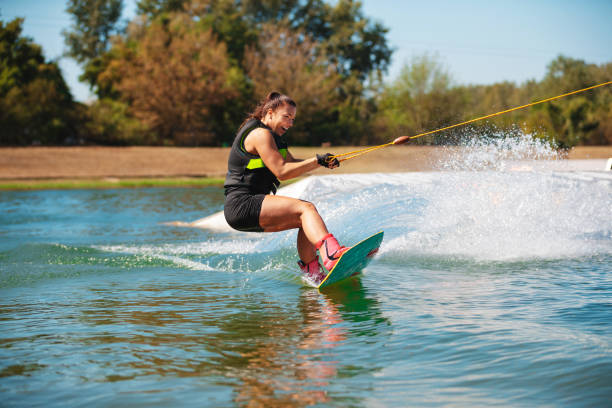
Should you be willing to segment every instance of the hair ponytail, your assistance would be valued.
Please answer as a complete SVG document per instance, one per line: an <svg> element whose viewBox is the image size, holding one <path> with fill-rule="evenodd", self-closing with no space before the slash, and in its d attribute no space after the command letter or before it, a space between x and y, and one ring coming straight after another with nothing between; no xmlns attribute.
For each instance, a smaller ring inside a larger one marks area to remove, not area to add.
<svg viewBox="0 0 612 408"><path fill-rule="evenodd" d="M245 123L251 119L257 119L261 121L269 110L275 111L277 109L281 106L285 104L295 107L298 105L289 96L280 93L276 91L272 91L263 99L259 102L254 111L249 114L243 122L240 127L244 126Z"/></svg>
<svg viewBox="0 0 612 408"><path fill-rule="evenodd" d="M267 95L266 100L269 101L283 97L281 96L283 95L276 91L272 91Z"/></svg>

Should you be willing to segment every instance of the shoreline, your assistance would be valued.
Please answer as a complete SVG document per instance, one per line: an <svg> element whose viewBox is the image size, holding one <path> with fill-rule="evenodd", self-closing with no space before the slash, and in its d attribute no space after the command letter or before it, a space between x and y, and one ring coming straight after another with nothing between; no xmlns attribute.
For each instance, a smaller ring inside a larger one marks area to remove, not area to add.
<svg viewBox="0 0 612 408"><path fill-rule="evenodd" d="M229 148L124 147L81 146L77 147L0 147L0 190L71 189L96 188L177 187L197 187L223 184ZM438 170L441 163L462 148L438 146L391 146L391 148L377 150L353 160L343 162L339 168L332 170L321 168L309 173L313 175L352 173L388 173ZM584 146L571 149L566 156L568 163L612 158L612 146ZM333 147L294 147L290 149L296 158L306 158L327 150L337 154L358 150L364 147L354 146Z"/></svg>
<svg viewBox="0 0 612 408"><path fill-rule="evenodd" d="M164 178L126 178L122 179L114 178L92 179L79 179L75 178L57 179L32 179L4 180L0 179L0 191L42 190L96 189L133 188L166 187L193 187L216 186L223 186L224 178L195 177L191 178L179 177L166 177Z"/></svg>

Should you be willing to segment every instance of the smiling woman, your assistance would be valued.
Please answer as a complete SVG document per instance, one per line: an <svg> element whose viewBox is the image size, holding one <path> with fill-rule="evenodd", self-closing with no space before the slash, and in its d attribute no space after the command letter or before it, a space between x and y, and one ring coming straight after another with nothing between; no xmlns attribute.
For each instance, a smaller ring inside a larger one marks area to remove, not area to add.
<svg viewBox="0 0 612 408"><path fill-rule="evenodd" d="M297 245L302 270L316 285L325 277L320 267L316 251L320 249L321 255L327 269L331 270L338 258L347 249L339 245L335 237L330 233L314 205L308 201L274 195L280 181L296 177L321 166L334 169L340 165L337 159L331 159L332 154L328 153L304 160L293 157L283 136L293 125L297 111L297 105L290 97L272 91L243 122L233 142L228 161L228 171L225 183L225 198L224 214L229 225L240 231L269 232L298 228Z"/></svg>

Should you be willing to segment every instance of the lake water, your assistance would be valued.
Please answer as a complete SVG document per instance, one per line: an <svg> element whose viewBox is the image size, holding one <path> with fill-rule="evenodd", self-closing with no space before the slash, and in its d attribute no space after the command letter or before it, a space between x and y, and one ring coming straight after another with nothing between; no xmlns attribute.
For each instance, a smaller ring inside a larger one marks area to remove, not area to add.
<svg viewBox="0 0 612 408"><path fill-rule="evenodd" d="M608 173L532 170L521 165L475 171L463 168L424 173L328 176L301 180L300 196L316 203L332 232L348 245L382 229L386 236L379 253L362 276L323 293L304 285L298 274L294 232L248 234L166 226L163 222L197 219L222 210L222 188L197 188L0 192L0 405L9 407L122 406L160 407L305 406L401 407L406 406L609 407L612 394L612 180Z"/></svg>

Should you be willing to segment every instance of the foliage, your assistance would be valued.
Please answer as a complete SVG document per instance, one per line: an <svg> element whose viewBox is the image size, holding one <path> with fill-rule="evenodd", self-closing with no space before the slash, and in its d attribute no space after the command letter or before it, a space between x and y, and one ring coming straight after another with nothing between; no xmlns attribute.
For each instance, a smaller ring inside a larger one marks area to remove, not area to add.
<svg viewBox="0 0 612 408"><path fill-rule="evenodd" d="M612 90L609 86L600 89L552 102L544 108L548 121L547 131L556 136L557 141L561 146L568 147L581 144L585 145L608 144L612 143L612 135L609 130L612 126L609 115L612 104ZM563 56L559 56L549 64L547 73L541 84L540 95L544 93L556 95L591 86L611 80L612 76L612 64L599 66Z"/></svg>
<svg viewBox="0 0 612 408"><path fill-rule="evenodd" d="M123 7L122 0L68 0L68 6L66 10L73 18L73 24L70 29L62 31L68 49L67 55L73 58L79 63L84 65L84 71L79 80L88 82L92 88L97 88L97 75L105 68L104 61L104 54L108 51L111 36L119 31L116 27ZM98 97L104 97L103 92L98 92Z"/></svg>
<svg viewBox="0 0 612 408"><path fill-rule="evenodd" d="M339 100L337 91L341 80L339 74L331 67L326 64L326 59L315 54L315 44L301 33L295 33L285 29L280 29L268 24L262 30L258 46L249 47L245 53L245 64L247 68L247 75L253 86L255 95L264 95L270 90L275 89L292 96L298 103L298 115L305 119L298 120L290 133L291 142L306 145L311 143L318 144L325 141L329 134L320 129L332 120L337 111ZM283 61L282 65L277 63Z"/></svg>
<svg viewBox="0 0 612 408"><path fill-rule="evenodd" d="M460 107L465 105L464 93L460 89L452 88L452 80L450 75L440 63L436 57L425 54L414 58L411 64L403 67L398 78L381 92L378 99L379 111L374 119L375 127L380 134L385 134L387 138L394 138L404 134L413 135L433 129L450 125L455 122L461 117Z"/></svg>
<svg viewBox="0 0 612 408"><path fill-rule="evenodd" d="M373 120L374 127L379 134L385 134L387 140L400 135L414 135L526 104L608 81L612 78L612 64L599 66L582 61L560 56L550 63L545 78L540 82L528 81L521 85L505 82L488 85L454 86L437 58L426 55L413 59L412 63L404 67L398 78L383 88L377 99L378 110ZM612 87L605 87L577 95L505 114L473 124L468 132L464 129L439 133L419 139L417 143L435 144L460 142L463 138L472 137L474 132L488 134L492 128L511 131L518 123L525 131L553 140L560 147L595 144L612 144Z"/></svg>
<svg viewBox="0 0 612 408"><path fill-rule="evenodd" d="M137 3L137 11L139 15L146 15L152 18L164 13L171 12L175 12L182 11L184 7L188 0L139 0Z"/></svg>
<svg viewBox="0 0 612 408"><path fill-rule="evenodd" d="M128 106L125 102L105 98L94 102L89 107L88 112L88 119L85 124L89 140L95 143L103 144L122 145L147 144L154 144L156 141L155 136L143 123L131 116L128 112Z"/></svg>
<svg viewBox="0 0 612 408"><path fill-rule="evenodd" d="M69 49L68 54L80 63L87 62L98 57L107 50L109 43L110 37L115 30L115 26L121 14L122 6L122 0L68 0L67 12L73 16L74 22L70 31L63 31L66 44Z"/></svg>
<svg viewBox="0 0 612 408"><path fill-rule="evenodd" d="M232 69L228 62L225 45L217 41L211 29L200 29L196 23L184 14L173 14L169 20L157 20L144 31L135 46L131 48L130 41L118 41L115 46L122 58L111 61L107 68L110 77L120 78L115 85L122 97L131 107L131 112L166 143L181 145L209 145L215 143L211 124L216 119L212 115L212 108L228 101L237 96L237 90L233 80Z"/></svg>
<svg viewBox="0 0 612 408"><path fill-rule="evenodd" d="M197 1L179 0L140 0L137 4L138 10L152 19L170 12L189 10L196 16L214 23L214 29L222 41L226 41L234 57L240 54L245 45L253 45L253 30L259 31L264 24L271 24L287 28L294 32L302 32L313 40L320 54L327 55L329 62L345 77L356 75L364 81L371 72L383 73L390 63L391 51L385 37L388 30L382 25L371 21L362 14L360 3L349 0L339 0L332 3L322 0L201 0ZM227 30L229 21L234 22L233 29ZM241 43L230 46L231 41Z"/></svg>
<svg viewBox="0 0 612 408"><path fill-rule="evenodd" d="M266 0L234 2L240 4L240 10L248 27L256 27L261 34L255 47L260 53L264 50L267 55L280 55L276 62L268 56L269 75L265 81L255 74L250 60L245 57L242 63L255 88L260 81L258 89L254 91L249 100L251 105L272 88L275 76L287 71L284 62L290 60L280 56L298 55L304 52L301 43L307 44L311 56L304 66L295 71L294 86L288 88L296 91L286 91L299 102L299 119L289 135L300 144L318 144L324 142L346 144L372 141L369 125L371 108L366 93L373 82L380 80L389 65L392 52L385 39L387 29L363 16L360 3L346 0L340 0L332 3L320 0ZM281 42L269 41L265 45L265 31L294 32L290 47ZM267 91L262 93L264 84L269 84ZM254 45L248 45L247 49L253 50Z"/></svg>
<svg viewBox="0 0 612 408"><path fill-rule="evenodd" d="M531 80L521 84L504 82L487 85L457 85L438 57L427 54L415 57L392 82L383 84L382 77L390 62L392 51L386 41L387 28L363 16L360 2L340 0L137 0L138 15L124 28L117 28L123 0L69 0L67 10L73 17L73 25L64 33L69 55L83 65L82 80L88 81L99 97L91 106L74 103L56 62L46 62L39 46L21 35L22 19L0 24L0 144L61 143L78 140L104 144L230 145L237 127L259 99L273 89L292 95L298 104L297 122L287 135L293 145L336 144L381 144L401 135L415 135L611 80L612 63L597 65L563 56L552 60L542 81ZM505 114L465 127L417 139L420 144L458 143L476 133L491 133L492 128L511 131L518 125L526 131L554 140L560 146L612 144L612 87L606 87Z"/></svg>
<svg viewBox="0 0 612 408"><path fill-rule="evenodd" d="M319 53L327 56L330 65L334 66L345 79L355 74L362 81L366 79L371 72L381 74L386 71L390 62L392 52L387 43L385 36L388 30L379 23L374 23L364 16L361 11L361 3L348 0L339 0L331 3L321 0L268 0L260 1L249 0L242 2L245 18L255 24L267 22L278 25L284 25L294 32L303 32L318 44Z"/></svg>
<svg viewBox="0 0 612 408"><path fill-rule="evenodd" d="M23 19L16 19L7 23L0 22L0 129L1 144L20 145L35 143L51 144L63 142L67 138L74 136L75 111L71 95L58 67L55 62L45 62L40 46L33 43L31 39L21 36Z"/></svg>
<svg viewBox="0 0 612 408"><path fill-rule="evenodd" d="M231 143L237 125L260 98L274 88L286 92L299 101L301 120L290 134L294 142L306 144L344 139L348 143L347 133L362 135L367 127L363 80L368 75L380 75L389 63L391 50L386 46L385 30L381 25L371 24L361 13L359 3L341 0L332 6L322 1L283 0L253 1L219 0L139 0L137 6L142 15L134 19L123 34L116 37L112 47L87 63L84 76L97 88L98 97L124 101L129 107L128 114L136 118L157 135L157 142L184 145L226 145Z"/></svg>

